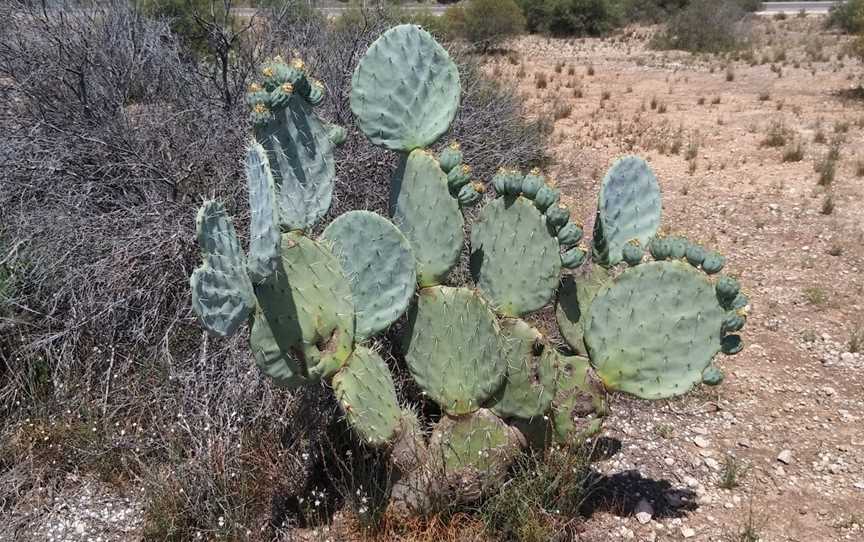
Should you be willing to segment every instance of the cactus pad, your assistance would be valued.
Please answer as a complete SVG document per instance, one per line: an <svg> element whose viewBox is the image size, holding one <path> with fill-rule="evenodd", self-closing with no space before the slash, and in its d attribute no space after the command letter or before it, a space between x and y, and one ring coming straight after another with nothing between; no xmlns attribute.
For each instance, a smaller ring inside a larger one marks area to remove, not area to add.
<svg viewBox="0 0 864 542"><path fill-rule="evenodd" d="M607 389L626 392L645 399L667 398L685 393L701 380L703 372L721 348L721 327L726 314L718 304L712 284L703 273L680 261L648 263L628 269L598 292L592 303L585 330L585 341L593 364Z"/></svg>
<svg viewBox="0 0 864 542"><path fill-rule="evenodd" d="M252 142L247 152L245 163L247 177L251 218L250 225L250 233L249 256L247 266L250 277L257 282L263 281L275 271L280 257L280 239L278 209L275 199L275 185L264 148L256 142Z"/></svg>
<svg viewBox="0 0 864 542"><path fill-rule="evenodd" d="M492 409L500 417L529 419L543 415L549 407L555 392L555 384L557 373L556 363L557 359L554 349L544 343L542 335L535 329L520 319L504 319L501 324L505 355L508 364L506 380Z"/></svg>
<svg viewBox="0 0 864 542"><path fill-rule="evenodd" d="M559 280L561 261L557 240L549 234L543 217L530 200L523 198L499 197L484 207L473 227L471 237L471 271L479 289L501 315L512 317L520 316L543 307L554 295Z"/></svg>
<svg viewBox="0 0 864 542"><path fill-rule="evenodd" d="M247 318L255 304L251 281L247 275L245 258L233 225L222 204L215 201L207 201L199 210L196 221L197 237L204 261L202 265L195 270L190 278L192 293L192 307L204 327L213 335L224 337L232 335Z"/></svg>
<svg viewBox="0 0 864 542"><path fill-rule="evenodd" d="M317 379L330 376L343 366L351 353L354 335L354 309L348 282L337 259L327 250L316 242L293 231L282 235L282 258L276 272L265 282L256 286L255 290L259 303L250 340L257 362L262 371L284 385L291 386L304 379Z"/></svg>
<svg viewBox="0 0 864 542"><path fill-rule="evenodd" d="M578 354L584 356L588 355L584 340L584 333L583 326L587 319L588 312L595 295L611 278L608 271L603 267L595 265L591 267L590 274L584 275L565 275L562 279L559 289L556 311L556 318L562 336L573 351Z"/></svg>
<svg viewBox="0 0 864 542"><path fill-rule="evenodd" d="M606 392L586 357L574 356L566 356L558 354L557 391L552 404L552 422L555 439L560 443L582 440L598 433L602 425L602 419L607 413Z"/></svg>
<svg viewBox="0 0 864 542"><path fill-rule="evenodd" d="M431 145L447 131L457 111L461 91L458 70L445 49L438 44L430 34L418 26L406 24L390 29L371 45L354 72L350 102L359 126L372 143L393 150L408 152Z"/></svg>
<svg viewBox="0 0 864 542"><path fill-rule="evenodd" d="M417 302L409 311L408 328L404 337L403 349L409 370L420 388L449 414L456 415L466 414L476 410L499 389L506 372L507 362L502 352L499 328L494 316L480 297L469 289L439 286L420 290Z"/></svg>
<svg viewBox="0 0 864 542"><path fill-rule="evenodd" d="M518 430L509 426L487 409L482 409L472 414L457 418L443 417L434 428L430 441L429 448L433 461L440 461L447 476L459 476L461 485L477 486L478 494L494 486L506 473L509 466L525 444L524 438Z"/></svg>
<svg viewBox="0 0 864 542"><path fill-rule="evenodd" d="M659 228L661 215L661 197L656 177L644 159L632 156L628 156L616 161L603 180L600 192L594 234L594 256L596 261L606 266L614 265L622 261L622 251L625 244L632 240L638 241L641 246L647 246Z"/></svg>
<svg viewBox="0 0 864 542"><path fill-rule="evenodd" d="M391 210L394 222L408 240L414 252L417 268L417 280L421 287L438 285L444 280L452 267L458 262L464 241L464 220L457 201L450 194L445 175L434 158L428 152L417 150L404 159L394 176L391 191Z"/></svg>
<svg viewBox="0 0 864 542"><path fill-rule="evenodd" d="M366 211L352 211L338 217L322 232L322 240L329 244L330 251L338 258L349 281L356 314L356 338L361 340L386 329L406 311L414 294L416 283L415 260L410 244L403 234L388 220L374 213Z"/></svg>
<svg viewBox="0 0 864 542"><path fill-rule="evenodd" d="M348 364L333 376L332 384L337 398L348 422L367 445L374 446L385 445L393 440L400 426L401 415L391 374L384 360L375 352L365 347L357 346L349 359Z"/></svg>
<svg viewBox="0 0 864 542"><path fill-rule="evenodd" d="M286 106L280 109L274 109L271 120L255 126L255 139L266 149L276 188L281 225L287 230L305 230L310 228L328 211L331 201L335 175L333 152L334 144L327 129L315 115L307 102L295 96L288 100Z"/></svg>

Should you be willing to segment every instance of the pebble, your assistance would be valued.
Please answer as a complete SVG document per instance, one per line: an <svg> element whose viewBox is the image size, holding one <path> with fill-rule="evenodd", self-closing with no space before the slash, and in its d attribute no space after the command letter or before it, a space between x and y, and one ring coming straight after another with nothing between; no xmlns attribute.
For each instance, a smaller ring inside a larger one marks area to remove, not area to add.
<svg viewBox="0 0 864 542"><path fill-rule="evenodd" d="M650 522L652 518L653 514L653 508L649 502L645 499L641 499L638 503L635 509L636 513L635 514L637 521L642 524L646 524Z"/></svg>
<svg viewBox="0 0 864 542"><path fill-rule="evenodd" d="M695 536L696 534L695 530L691 528L687 527L682 527L681 529L681 533L684 538L691 538Z"/></svg>
<svg viewBox="0 0 864 542"><path fill-rule="evenodd" d="M782 451L777 455L777 460L787 465L791 464L792 460L792 452L787 449Z"/></svg>
<svg viewBox="0 0 864 542"><path fill-rule="evenodd" d="M840 355L840 360L845 363L850 363L854 362L855 358L854 354L849 352L845 352L841 354Z"/></svg>
<svg viewBox="0 0 864 542"><path fill-rule="evenodd" d="M701 448L706 448L710 446L710 441L705 438L701 436L697 436L692 439L695 445Z"/></svg>

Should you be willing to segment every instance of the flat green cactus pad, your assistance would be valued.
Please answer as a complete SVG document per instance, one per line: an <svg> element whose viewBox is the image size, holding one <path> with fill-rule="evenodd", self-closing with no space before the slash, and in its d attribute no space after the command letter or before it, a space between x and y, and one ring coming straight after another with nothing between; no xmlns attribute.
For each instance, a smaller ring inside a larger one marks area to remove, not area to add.
<svg viewBox="0 0 864 542"><path fill-rule="evenodd" d="M334 145L327 130L315 115L310 104L296 95L288 100L286 107L273 111L272 119L265 123L255 125L255 139L266 149L276 188L281 226L286 230L309 230L328 210L331 203L335 174L333 151Z"/></svg>
<svg viewBox="0 0 864 542"><path fill-rule="evenodd" d="M275 183L267 159L266 152L261 145L253 141L248 148L245 164L248 186L250 209L250 233L249 256L247 266L250 277L256 282L262 282L276 270L280 256L280 238L278 210L275 198Z"/></svg>
<svg viewBox="0 0 864 542"><path fill-rule="evenodd" d="M615 265L622 260L622 251L625 245L632 240L638 241L641 246L646 247L651 239L655 236L660 225L662 207L660 191L656 177L646 162L639 157L627 156L616 161L603 180L600 192L594 232L593 247L595 261L607 266Z"/></svg>
<svg viewBox="0 0 864 542"><path fill-rule="evenodd" d="M348 422L367 445L380 446L390 443L394 438L400 426L401 413L398 403L392 377L386 363L377 353L363 346L357 346L345 366L333 377L332 384L337 398Z"/></svg>
<svg viewBox="0 0 864 542"><path fill-rule="evenodd" d="M407 310L416 288L416 275L414 254L407 239L390 221L372 212L364 211L352 211L338 217L322 232L322 239L339 260L349 280L356 313L356 339L362 340L386 329Z"/></svg>
<svg viewBox="0 0 864 542"><path fill-rule="evenodd" d="M433 156L428 152L417 150L404 158L394 176L391 189L391 211L394 222L406 237L411 245L416 260L418 284L423 287L441 284L451 269L458 262L464 241L464 220L457 201L450 195L446 177Z"/></svg>
<svg viewBox="0 0 864 542"><path fill-rule="evenodd" d="M485 205L474 225L471 234L471 272L478 287L499 314L510 317L520 316L543 307L553 296L559 281L561 263L558 241L548 233L544 218L531 201L525 198L500 197Z"/></svg>
<svg viewBox="0 0 864 542"><path fill-rule="evenodd" d="M713 285L704 274L680 260L648 263L628 269L601 290L593 300L585 332L585 339L592 362L607 389L626 392L645 399L657 399L681 395L701 381L703 372L721 348L721 330L726 312L719 306Z"/></svg>
<svg viewBox="0 0 864 542"><path fill-rule="evenodd" d="M348 282L337 259L324 247L296 232L282 235L282 258L276 272L266 281L256 286L255 291L260 304L254 322L250 341L258 366L281 385L294 386L299 382L331 376L344 365L352 350L354 335L354 309Z"/></svg>
<svg viewBox="0 0 864 542"><path fill-rule="evenodd" d="M255 305L255 300L250 279L247 275L245 258L232 222L221 203L214 201L207 201L199 210L196 221L198 243L204 260L203 264L194 271L190 279L192 294L192 306L200 321L207 331L216 336L222 337L231 336L246 319Z"/></svg>
<svg viewBox="0 0 864 542"><path fill-rule="evenodd" d="M588 275L565 275L562 279L559 291L556 309L556 318L562 336L573 351L582 356L588 355L584 340L583 324L587 319L587 315L594 297L601 287L611 279L608 271L603 266L593 265Z"/></svg>
<svg viewBox="0 0 864 542"><path fill-rule="evenodd" d="M541 334L521 319L508 319L501 321L502 338L508 366L505 384L496 396L497 400L491 408L498 415L505 418L516 418L529 419L543 416L548 409L554 396L557 373L556 363L557 359L554 349L545 343Z"/></svg>
<svg viewBox="0 0 864 542"><path fill-rule="evenodd" d="M457 111L461 91L458 70L446 51L434 39L430 34L418 26L406 24L390 29L372 44L358 65L353 76L350 103L360 128L373 143L394 150L408 152L431 145L447 131Z"/></svg>
<svg viewBox="0 0 864 542"><path fill-rule="evenodd" d="M449 475L456 474L461 475L475 473L480 475L482 485L487 487L506 473L507 469L519 452L525 446L524 439L518 430L507 425L489 410L482 409L472 414L457 418L445 417L440 420L434 429L430 439L429 450L433 460L442 461L445 473Z"/></svg>
<svg viewBox="0 0 864 542"><path fill-rule="evenodd" d="M580 356L566 356L559 354L557 381L557 391L552 404L552 422L555 440L561 443L583 440L598 433L602 426L602 418L607 414L606 392L590 365L590 360Z"/></svg>
<svg viewBox="0 0 864 542"><path fill-rule="evenodd" d="M499 327L493 314L477 294L468 289L438 286L420 290L417 302L409 311L408 327L403 338L403 348L409 370L420 388L449 414L460 415L475 411L498 390L506 374L507 362L502 352Z"/></svg>

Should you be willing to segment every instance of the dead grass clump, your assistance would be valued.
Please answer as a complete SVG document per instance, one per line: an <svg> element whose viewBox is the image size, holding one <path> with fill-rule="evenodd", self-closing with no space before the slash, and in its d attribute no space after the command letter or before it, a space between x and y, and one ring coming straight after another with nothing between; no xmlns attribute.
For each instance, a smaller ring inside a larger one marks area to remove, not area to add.
<svg viewBox="0 0 864 542"><path fill-rule="evenodd" d="M774 119L769 125L767 133L765 138L762 142L762 146L771 147L781 147L785 145L790 136L790 131L787 127L782 119Z"/></svg>
<svg viewBox="0 0 864 542"><path fill-rule="evenodd" d="M548 80L546 74L543 72L536 72L534 80L535 84L535 88L540 89L546 89L548 85Z"/></svg>

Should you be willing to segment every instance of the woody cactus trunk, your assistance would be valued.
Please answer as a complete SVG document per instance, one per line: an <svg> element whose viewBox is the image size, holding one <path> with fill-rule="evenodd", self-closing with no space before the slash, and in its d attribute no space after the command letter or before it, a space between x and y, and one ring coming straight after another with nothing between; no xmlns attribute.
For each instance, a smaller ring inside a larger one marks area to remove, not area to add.
<svg viewBox="0 0 864 542"><path fill-rule="evenodd" d="M390 181L390 219L360 209L339 216L315 239L309 233L329 208L334 184L334 147L347 137L345 129L322 122L312 109L324 98L324 86L309 76L301 60L288 63L277 57L262 67L262 82L251 87L248 97L255 131L245 158L252 223L246 255L223 205L208 200L198 213L198 237L204 262L191 276L193 307L207 331L223 337L234 333L249 319L251 348L258 367L278 385L293 388L328 380L349 425L364 445L391 448L403 481L443 473L447 488L477 498L501 481L522 447L579 441L600 432L608 393L619 392L650 400L683 395L699 383L719 384L723 374L711 363L717 353L738 353L748 302L734 279L720 275L725 258L681 237L660 237L661 198L657 180L645 160L631 156L616 161L601 184L591 248L582 245L583 229L560 203L560 192L540 173L502 169L488 184L474 180L455 142L436 156L428 149L447 132L460 104L460 74L446 51L422 27L405 25L390 29L371 45L353 75L350 103L360 130L374 143L400 154L399 164ZM387 362L379 355L379 335L407 312L400 345L408 370L425 398L398 398ZM455 285L446 282L465 244L463 209L485 201L470 234L471 284ZM560 351L523 318L555 302L557 322L570 350ZM442 414L436 422L420 419L410 400L434 400ZM415 459L399 456L408 445ZM421 483L430 492L437 484Z"/></svg>

